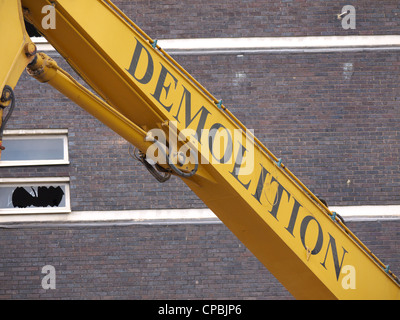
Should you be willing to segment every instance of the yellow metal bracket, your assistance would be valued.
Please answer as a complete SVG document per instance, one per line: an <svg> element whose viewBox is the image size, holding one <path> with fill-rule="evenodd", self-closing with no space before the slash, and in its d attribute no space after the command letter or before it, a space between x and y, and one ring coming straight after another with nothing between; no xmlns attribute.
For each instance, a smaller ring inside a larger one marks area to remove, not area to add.
<svg viewBox="0 0 400 320"><path fill-rule="evenodd" d="M2 134L6 123L13 111L11 107L3 121L4 108L14 106L13 90L26 66L33 58L36 52L36 46L30 39L26 31L20 1L0 1L0 41L1 45L0 56L0 141L0 160L1 158L1 151L5 149L2 144Z"/></svg>

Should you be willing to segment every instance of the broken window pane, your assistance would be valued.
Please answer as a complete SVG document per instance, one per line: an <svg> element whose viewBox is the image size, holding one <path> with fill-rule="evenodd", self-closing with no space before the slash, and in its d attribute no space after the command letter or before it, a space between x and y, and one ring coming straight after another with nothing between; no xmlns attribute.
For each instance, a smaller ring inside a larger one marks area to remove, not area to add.
<svg viewBox="0 0 400 320"><path fill-rule="evenodd" d="M27 213L70 212L69 183L56 182L50 183L0 183L0 213L12 214Z"/></svg>

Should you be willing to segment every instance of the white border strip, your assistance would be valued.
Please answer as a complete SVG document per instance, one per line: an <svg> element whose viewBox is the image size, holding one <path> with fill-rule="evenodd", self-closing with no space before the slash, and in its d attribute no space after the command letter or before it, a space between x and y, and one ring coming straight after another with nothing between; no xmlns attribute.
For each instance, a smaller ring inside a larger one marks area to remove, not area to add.
<svg viewBox="0 0 400 320"><path fill-rule="evenodd" d="M169 39L159 40L158 44L166 51L177 52L185 51L189 52L194 51L198 53L204 51L208 53L213 52L236 51L240 50L244 51L265 50L311 50L334 49L341 50L362 48L360 49L383 48L400 48L400 35L376 35L374 36L317 36L295 37L253 37L231 38L206 38L184 39ZM38 51L56 51L44 38L35 38L32 40L36 43Z"/></svg>
<svg viewBox="0 0 400 320"><path fill-rule="evenodd" d="M383 47L400 46L400 36L396 35L382 35L380 36L318 36L296 37L265 37L243 38L210 38L167 40L160 40L159 44L163 49L170 50L215 50L238 49L288 49L321 48L343 48L366 47Z"/></svg>
<svg viewBox="0 0 400 320"><path fill-rule="evenodd" d="M11 129L7 130L4 130L4 135L67 135L68 133L68 129Z"/></svg>
<svg viewBox="0 0 400 320"><path fill-rule="evenodd" d="M0 183L3 184L13 184L34 183L51 183L55 182L55 183L59 182L62 183L62 182L66 183L70 181L70 177L30 177L28 178L0 178Z"/></svg>
<svg viewBox="0 0 400 320"><path fill-rule="evenodd" d="M164 209L162 210L133 210L111 211L73 211L68 214L37 214L33 216L26 215L0 216L0 223L21 222L95 222L118 221L125 221L134 222L138 224L165 223L165 224L189 222L190 223L205 223L209 222L220 223L220 220L208 209Z"/></svg>
<svg viewBox="0 0 400 320"><path fill-rule="evenodd" d="M161 210L134 210L112 211L73 211L67 214L55 214L15 215L0 215L0 223L40 222L78 223L79 222L107 222L124 221L128 223L141 224L177 224L186 223L190 224L207 223L222 223L210 209L163 209ZM400 220L400 205L388 205L386 206L356 206L330 207L329 209L338 213L347 221L384 220Z"/></svg>
<svg viewBox="0 0 400 320"><path fill-rule="evenodd" d="M393 205L375 206L369 205L371 206L352 206L332 207L328 208L333 212L336 212L348 220L359 220L382 219L400 219L400 205Z"/></svg>

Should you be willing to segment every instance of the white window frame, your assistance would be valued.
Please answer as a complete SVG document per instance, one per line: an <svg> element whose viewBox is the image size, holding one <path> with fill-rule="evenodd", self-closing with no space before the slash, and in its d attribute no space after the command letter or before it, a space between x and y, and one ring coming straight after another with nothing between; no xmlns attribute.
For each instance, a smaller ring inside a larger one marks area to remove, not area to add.
<svg viewBox="0 0 400 320"><path fill-rule="evenodd" d="M17 215L32 214L71 213L70 190L70 179L67 177L47 177L45 178L0 178L0 186L9 187L37 187L45 185L62 185L65 187L65 191L64 195L65 199L65 206L61 207L52 207L18 208L0 208L0 215Z"/></svg>
<svg viewBox="0 0 400 320"><path fill-rule="evenodd" d="M63 138L64 154L64 159L56 160L27 160L5 161L0 160L0 167L32 166L51 165L64 165L69 164L68 141L68 129L41 129L39 130L4 130L4 137L16 139L43 138ZM7 148L6 142L2 144Z"/></svg>

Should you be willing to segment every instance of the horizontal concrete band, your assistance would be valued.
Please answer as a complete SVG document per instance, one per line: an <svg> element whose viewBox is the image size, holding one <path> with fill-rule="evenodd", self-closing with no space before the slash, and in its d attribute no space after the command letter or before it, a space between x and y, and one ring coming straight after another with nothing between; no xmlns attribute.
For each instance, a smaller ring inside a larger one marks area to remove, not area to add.
<svg viewBox="0 0 400 320"><path fill-rule="evenodd" d="M167 50L196 50L203 49L207 50L240 49L271 49L294 48L340 48L363 47L387 47L400 46L400 36L394 35L384 35L382 36L318 36L296 37L276 37L220 38L179 39L175 40L159 40L158 44L163 48Z"/></svg>
<svg viewBox="0 0 400 320"><path fill-rule="evenodd" d="M376 35L374 36L317 36L295 37L256 37L234 38L207 38L185 39L169 39L159 40L157 44L166 51L172 54L196 54L227 53L250 52L276 51L280 52L284 51L291 52L319 52L366 50L400 50L400 35ZM54 51L54 48L42 38L32 38L38 47L38 51Z"/></svg>
<svg viewBox="0 0 400 320"><path fill-rule="evenodd" d="M66 223L73 224L85 222L90 223L104 223L155 224L181 224L185 223L192 224L222 223L209 209L163 209L161 210L133 210L111 211L75 211L63 214L55 213L28 215L0 215L0 222L5 224L10 223ZM388 220L386 219L396 220L400 219L400 205L388 205L384 206L356 206L330 207L330 210L338 213L347 221L380 220Z"/></svg>

